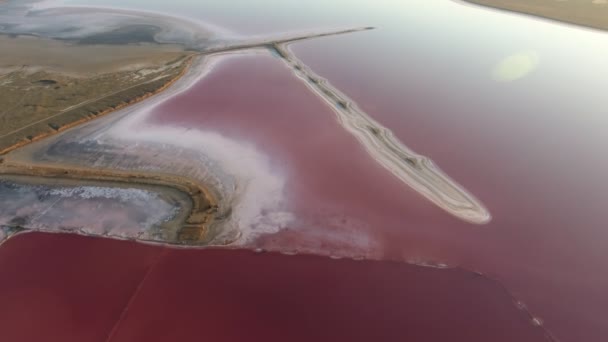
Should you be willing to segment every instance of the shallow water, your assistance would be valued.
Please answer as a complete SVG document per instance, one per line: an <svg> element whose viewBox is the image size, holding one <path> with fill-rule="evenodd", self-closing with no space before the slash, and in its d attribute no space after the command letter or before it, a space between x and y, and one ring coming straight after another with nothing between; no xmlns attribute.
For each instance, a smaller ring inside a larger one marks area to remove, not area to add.
<svg viewBox="0 0 608 342"><path fill-rule="evenodd" d="M0 226L13 227L55 232L59 231L98 235L119 238L132 238L137 237L143 240L164 240L168 238L161 230L162 225L180 218L179 211L185 210L175 198L162 196L153 191L135 188L110 187L102 184L62 184L56 180L54 185L45 185L43 180L24 177L9 177L3 176L0 185Z"/></svg>

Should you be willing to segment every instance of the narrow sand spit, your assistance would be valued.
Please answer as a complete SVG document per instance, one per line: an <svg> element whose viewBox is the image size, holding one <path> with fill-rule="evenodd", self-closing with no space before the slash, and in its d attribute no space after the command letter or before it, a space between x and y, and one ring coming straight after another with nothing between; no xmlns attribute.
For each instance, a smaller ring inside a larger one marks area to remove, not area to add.
<svg viewBox="0 0 608 342"><path fill-rule="evenodd" d="M491 221L491 215L481 202L445 174L428 158L417 154L395 138L391 131L376 121L368 114L362 111L352 100L335 88L325 79L317 75L291 52L286 44L276 44L272 46L281 58L286 62L309 87L313 91L331 106L343 128L353 134L375 160L406 184L449 213L466 221L477 224L483 224Z"/></svg>

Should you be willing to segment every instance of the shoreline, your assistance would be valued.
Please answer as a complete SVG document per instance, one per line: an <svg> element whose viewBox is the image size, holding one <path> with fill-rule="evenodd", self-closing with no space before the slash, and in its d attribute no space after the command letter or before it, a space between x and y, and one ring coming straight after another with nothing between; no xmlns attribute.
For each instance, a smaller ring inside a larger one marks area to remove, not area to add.
<svg viewBox="0 0 608 342"><path fill-rule="evenodd" d="M174 77L159 88L151 92L144 93L144 94L130 99L105 109L94 115L83 117L79 120L73 121L56 129L52 128L52 130L40 133L30 138L27 137L23 140L0 150L0 158L10 152L18 148L23 147L40 140L57 134L67 130L106 115L140 102L164 91L180 79L188 71L192 64L192 61L195 56L194 53L186 56L180 67L182 70ZM109 96L116 95L114 94L110 94L100 99L95 99L99 102ZM55 116L51 116L40 121L43 122L51 119ZM68 109L71 110L86 104L82 104ZM56 116L67 113L68 112L59 112ZM118 90L118 93L128 90L128 89ZM10 133L5 136L9 136L14 133Z"/></svg>
<svg viewBox="0 0 608 342"><path fill-rule="evenodd" d="M532 10L524 8L531 5L527 3L502 5L501 1L485 0L451 0L461 4L485 8L507 13L520 15L552 22L555 23L604 33L608 32L608 20L605 20L605 23L594 23L585 18L578 19L559 14L555 15L547 14L547 9L538 9ZM600 10L605 9L608 13L608 4L594 4L590 2L589 6L595 6L594 10Z"/></svg>
<svg viewBox="0 0 608 342"><path fill-rule="evenodd" d="M191 205L180 208L186 210L184 223L177 227L178 237L173 244L180 245L200 245L212 240L215 234L211 234L212 226L216 219L218 201L208 188L192 180L182 176L151 172L133 172L116 170L83 168L70 165L48 165L27 162L27 159L17 161L12 158L5 158L9 153L30 145L35 142L58 135L71 129L139 103L165 91L182 78L191 68L198 54L188 54L182 62L181 71L174 77L154 91L136 97L104 110L93 116L87 116L55 129L37 135L31 138L12 145L0 151L0 176L10 176L33 177L69 181L77 181L121 184L120 188L129 188L129 184L141 187L166 187L185 194L189 199Z"/></svg>
<svg viewBox="0 0 608 342"><path fill-rule="evenodd" d="M98 184L109 183L124 185L116 187L126 189L135 187L165 187L184 194L189 198L190 203L189 208L183 202L180 209L187 211L183 224L178 224L176 243L181 244L203 244L214 237L210 234L211 227L216 220L217 206L217 201L205 187L185 177L160 173L146 172L136 172L102 169L92 169L77 167L69 165L62 166L38 164L32 165L11 161L1 160L0 165L0 176L34 177L44 179L60 180L64 182L70 182L79 181Z"/></svg>

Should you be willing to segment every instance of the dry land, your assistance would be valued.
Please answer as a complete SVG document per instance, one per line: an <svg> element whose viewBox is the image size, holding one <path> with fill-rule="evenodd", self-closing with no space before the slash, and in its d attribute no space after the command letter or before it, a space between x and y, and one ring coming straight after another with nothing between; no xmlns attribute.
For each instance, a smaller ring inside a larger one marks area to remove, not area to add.
<svg viewBox="0 0 608 342"><path fill-rule="evenodd" d="M464 0L472 3L528 14L573 24L604 30L608 30L608 0Z"/></svg>
<svg viewBox="0 0 608 342"><path fill-rule="evenodd" d="M71 166L37 164L34 168L29 164L25 164L0 158L0 178L9 179L15 175L24 176L29 179L28 183L34 184L38 183L43 184L48 183L56 185L61 182L74 184L89 183L102 185L111 183L126 188L139 188L148 189L160 194L168 196L177 191L186 197L188 202L179 201L179 206L184 214L185 219L175 220L165 225L161 234L165 236L164 241L168 243L198 245L207 243L213 236L207 231L216 218L217 214L217 203L215 199L206 188L188 178L169 174L146 172L132 172L111 170L80 168Z"/></svg>
<svg viewBox="0 0 608 342"><path fill-rule="evenodd" d="M143 99L163 89L182 74L189 63L192 54L177 46L152 44L128 45L83 45L33 37L18 37L0 36L0 42L3 52L0 58L0 154L125 106Z"/></svg>
<svg viewBox="0 0 608 342"><path fill-rule="evenodd" d="M0 156L17 148L144 99L163 90L184 74L191 62L194 54L177 45L149 43L101 44L85 44L28 36L0 35L0 46L3 52L0 56ZM110 182L127 186L175 189L187 195L188 201L179 206L187 212L185 220L162 233L173 232L177 235L165 240L175 243L203 243L207 235L207 228L215 212L214 201L205 189L187 179L170 175L130 173L107 170L92 170L58 166L36 166L11 163L0 157L0 176L23 175L42 180L51 178L53 182L79 180L102 184Z"/></svg>

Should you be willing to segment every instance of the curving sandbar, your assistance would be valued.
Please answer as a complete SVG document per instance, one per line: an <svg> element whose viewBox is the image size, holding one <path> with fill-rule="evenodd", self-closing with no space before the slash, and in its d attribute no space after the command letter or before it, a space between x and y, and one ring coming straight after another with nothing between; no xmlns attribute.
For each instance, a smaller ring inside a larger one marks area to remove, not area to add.
<svg viewBox="0 0 608 342"><path fill-rule="evenodd" d="M358 140L375 160L403 182L449 213L465 221L477 224L485 224L491 220L491 215L481 202L441 171L429 158L417 154L395 138L390 130L384 127L361 109L348 97L330 84L327 80L317 75L291 52L285 43L271 45L282 60L290 66L300 78L308 84L309 88L330 105L336 114L340 124Z"/></svg>

